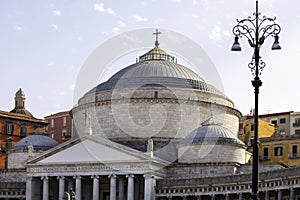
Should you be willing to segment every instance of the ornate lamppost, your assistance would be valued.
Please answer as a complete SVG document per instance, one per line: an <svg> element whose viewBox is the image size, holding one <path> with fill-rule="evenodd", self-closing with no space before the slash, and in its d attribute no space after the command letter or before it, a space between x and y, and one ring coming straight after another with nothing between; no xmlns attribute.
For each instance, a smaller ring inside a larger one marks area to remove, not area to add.
<svg viewBox="0 0 300 200"><path fill-rule="evenodd" d="M275 17L273 18L261 17L258 11L258 1L256 0L256 11L253 15L241 20L237 20L238 24L233 28L233 33L235 37L234 43L231 49L233 51L241 51L241 47L238 40L243 36L247 39L250 46L254 49L254 54L251 61L248 65L254 77L252 84L254 88L255 98L254 125L253 151L252 184L252 200L258 200L258 136L258 101L259 87L263 84L259 76L266 64L260 57L260 48L263 43L268 36L273 36L275 40L272 46L272 50L277 50L281 49L279 42L279 38L278 34L280 33L281 29L279 25L275 23Z"/></svg>

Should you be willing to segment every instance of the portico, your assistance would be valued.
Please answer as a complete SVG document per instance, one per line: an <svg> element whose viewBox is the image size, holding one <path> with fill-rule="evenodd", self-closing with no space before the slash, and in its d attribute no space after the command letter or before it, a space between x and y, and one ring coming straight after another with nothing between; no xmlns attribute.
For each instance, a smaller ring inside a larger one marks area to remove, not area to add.
<svg viewBox="0 0 300 200"><path fill-rule="evenodd" d="M141 199L150 200L154 199L154 193L155 180L164 177L164 172L163 167L168 164L164 161L115 143L91 136L84 136L84 137L73 140L55 148L28 162L27 167L26 198L31 200L40 199L47 200L52 198L57 199L62 199L64 193L73 190L76 195L76 199L87 199L100 200L104 199L117 200L125 199L130 200L136 200ZM78 154L74 157L72 154ZM110 159L109 155L113 155Z"/></svg>

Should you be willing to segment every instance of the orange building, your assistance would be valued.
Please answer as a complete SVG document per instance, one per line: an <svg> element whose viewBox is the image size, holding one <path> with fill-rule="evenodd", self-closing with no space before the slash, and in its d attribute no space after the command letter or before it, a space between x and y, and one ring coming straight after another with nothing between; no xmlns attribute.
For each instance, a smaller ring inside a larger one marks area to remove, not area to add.
<svg viewBox="0 0 300 200"><path fill-rule="evenodd" d="M7 165L7 153L18 141L27 136L37 128L41 128L45 130L48 123L44 120L35 118L25 107L25 100L26 100L24 92L20 89L16 92L15 101L15 107L12 111L8 112L4 111L0 111L0 169L5 169Z"/></svg>

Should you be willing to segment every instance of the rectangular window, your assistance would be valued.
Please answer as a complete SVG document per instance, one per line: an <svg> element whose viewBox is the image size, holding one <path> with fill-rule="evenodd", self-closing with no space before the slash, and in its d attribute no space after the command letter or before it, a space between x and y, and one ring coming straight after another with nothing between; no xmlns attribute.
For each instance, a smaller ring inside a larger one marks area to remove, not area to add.
<svg viewBox="0 0 300 200"><path fill-rule="evenodd" d="M277 120L271 120L271 123L275 125L273 126L277 126Z"/></svg>
<svg viewBox="0 0 300 200"><path fill-rule="evenodd" d="M263 152L263 158L264 160L268 160L269 158L269 154L268 156L269 152L269 148L268 147L264 147Z"/></svg>
<svg viewBox="0 0 300 200"><path fill-rule="evenodd" d="M282 156L283 154L283 147L275 147L274 150L274 156Z"/></svg>
<svg viewBox="0 0 300 200"><path fill-rule="evenodd" d="M286 118L281 118L280 120L280 124L282 124L286 123Z"/></svg>
<svg viewBox="0 0 300 200"><path fill-rule="evenodd" d="M295 124L300 124L300 118L295 118Z"/></svg>
<svg viewBox="0 0 300 200"><path fill-rule="evenodd" d="M9 139L6 141L6 147L8 150L12 148L12 141L13 140Z"/></svg>
<svg viewBox="0 0 300 200"><path fill-rule="evenodd" d="M295 131L295 135L300 135L300 129L296 130Z"/></svg>
<svg viewBox="0 0 300 200"><path fill-rule="evenodd" d="M62 138L65 138L67 134L66 129L63 129L62 132Z"/></svg>
<svg viewBox="0 0 300 200"><path fill-rule="evenodd" d="M54 128L54 119L51 119L51 128Z"/></svg>
<svg viewBox="0 0 300 200"><path fill-rule="evenodd" d="M13 133L13 124L9 123L6 125L6 134L12 135Z"/></svg>
<svg viewBox="0 0 300 200"><path fill-rule="evenodd" d="M21 125L21 130L20 135L22 136L26 136L27 130L27 129L26 125Z"/></svg>
<svg viewBox="0 0 300 200"><path fill-rule="evenodd" d="M280 134L285 134L286 133L284 129L281 129L280 132Z"/></svg>
<svg viewBox="0 0 300 200"><path fill-rule="evenodd" d="M292 157L294 158L298 157L298 145L293 145L292 148Z"/></svg>
<svg viewBox="0 0 300 200"><path fill-rule="evenodd" d="M66 126L66 117L63 117L63 126Z"/></svg>

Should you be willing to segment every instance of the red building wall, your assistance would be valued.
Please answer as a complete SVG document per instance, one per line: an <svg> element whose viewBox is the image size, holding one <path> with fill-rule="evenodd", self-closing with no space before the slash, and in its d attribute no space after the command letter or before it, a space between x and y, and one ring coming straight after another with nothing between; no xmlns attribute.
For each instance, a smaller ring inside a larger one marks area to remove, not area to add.
<svg viewBox="0 0 300 200"><path fill-rule="evenodd" d="M47 131L48 135L54 139L59 143L65 142L66 141L70 139L72 134L72 119L69 113L69 111L62 111L64 112L59 112L45 117L49 124L48 123Z"/></svg>

